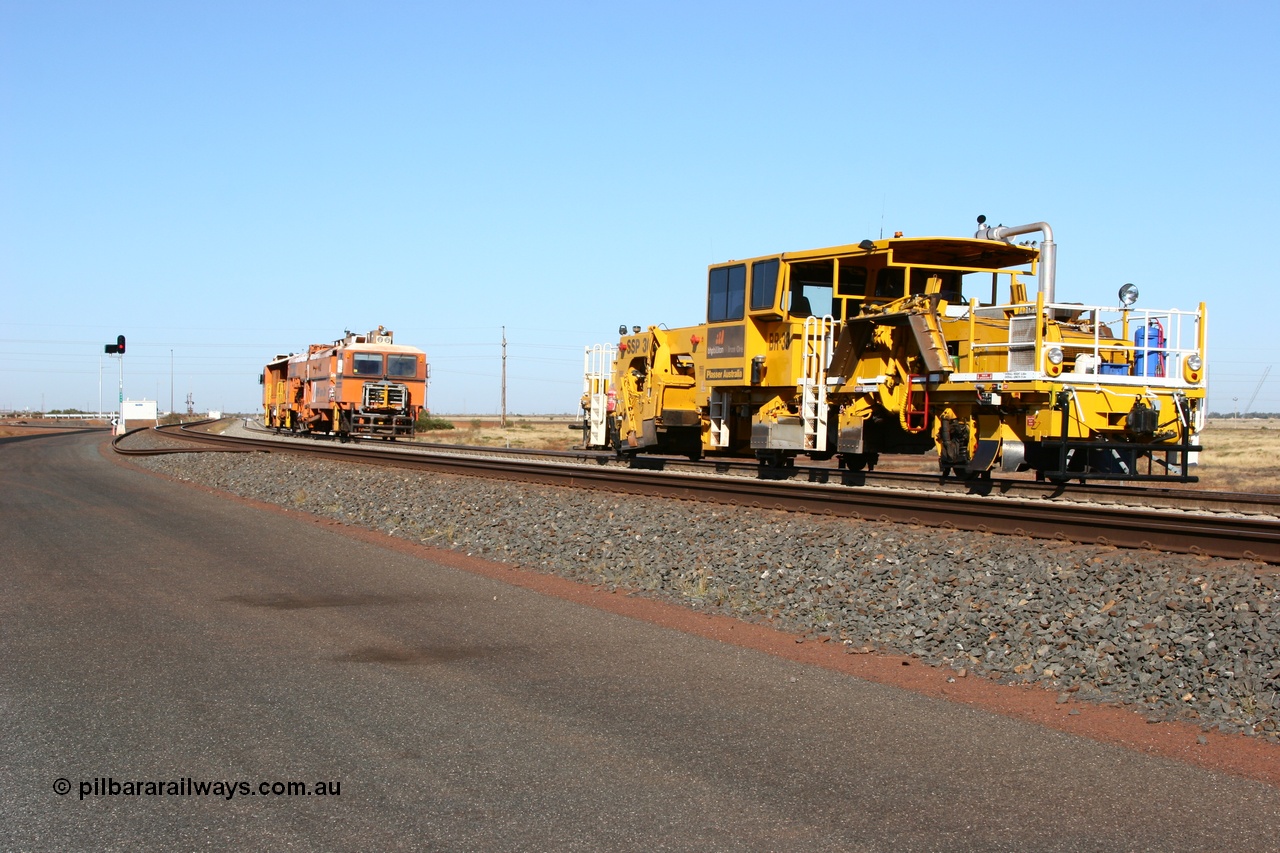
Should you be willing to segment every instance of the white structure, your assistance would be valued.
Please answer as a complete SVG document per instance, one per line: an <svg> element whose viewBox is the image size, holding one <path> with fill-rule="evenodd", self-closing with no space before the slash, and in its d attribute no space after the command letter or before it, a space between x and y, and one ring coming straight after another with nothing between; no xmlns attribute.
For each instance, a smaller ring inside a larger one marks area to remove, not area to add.
<svg viewBox="0 0 1280 853"><path fill-rule="evenodd" d="M157 403L153 400L123 400L122 405L122 413L121 422L117 427L117 434L123 434L126 430L126 424L130 421L152 421L154 425L158 425Z"/></svg>

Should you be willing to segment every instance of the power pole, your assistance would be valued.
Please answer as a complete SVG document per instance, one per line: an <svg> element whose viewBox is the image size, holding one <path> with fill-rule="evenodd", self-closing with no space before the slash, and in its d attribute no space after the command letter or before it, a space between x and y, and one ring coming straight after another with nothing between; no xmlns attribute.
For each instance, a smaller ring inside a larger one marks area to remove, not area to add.
<svg viewBox="0 0 1280 853"><path fill-rule="evenodd" d="M1260 390L1268 375L1272 365L1268 365L1264 370L1261 377L1258 382L1256 387L1245 408L1245 415L1248 415L1253 405Z"/></svg>
<svg viewBox="0 0 1280 853"><path fill-rule="evenodd" d="M505 336L505 325L502 328L502 355L501 388L501 416L500 423L501 427L505 429L507 425L506 412L506 350L507 344Z"/></svg>

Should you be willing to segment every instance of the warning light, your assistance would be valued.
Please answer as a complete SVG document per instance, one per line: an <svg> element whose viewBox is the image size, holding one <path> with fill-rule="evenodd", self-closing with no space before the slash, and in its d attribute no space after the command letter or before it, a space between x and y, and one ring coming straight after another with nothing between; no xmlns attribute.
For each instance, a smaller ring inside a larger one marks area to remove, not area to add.
<svg viewBox="0 0 1280 853"><path fill-rule="evenodd" d="M124 335L118 335L116 344L108 344L103 347L106 354L117 354L121 355L125 354L126 348L126 339Z"/></svg>

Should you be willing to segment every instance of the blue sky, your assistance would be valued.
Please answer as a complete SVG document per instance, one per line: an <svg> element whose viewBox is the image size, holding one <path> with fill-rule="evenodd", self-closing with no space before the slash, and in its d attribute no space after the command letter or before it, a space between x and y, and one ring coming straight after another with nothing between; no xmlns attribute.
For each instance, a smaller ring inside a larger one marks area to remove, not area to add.
<svg viewBox="0 0 1280 853"><path fill-rule="evenodd" d="M501 339L506 326L509 413L574 411L585 344L615 340L618 325L692 325L704 315L705 266L725 259L834 245L901 231L911 235L972 235L978 213L1005 224L1049 221L1058 245L1058 299L1111 305L1122 282L1141 287L1141 307L1209 307L1211 406L1280 410L1279 300L1269 257L1279 234L1280 14L1275 3L778 3L80 2L0 0L0 408L96 408L115 399L117 366L101 345L127 334L125 395L214 409L254 412L261 404L256 377L267 358L382 324L429 353L433 410L492 414L500 407Z"/></svg>

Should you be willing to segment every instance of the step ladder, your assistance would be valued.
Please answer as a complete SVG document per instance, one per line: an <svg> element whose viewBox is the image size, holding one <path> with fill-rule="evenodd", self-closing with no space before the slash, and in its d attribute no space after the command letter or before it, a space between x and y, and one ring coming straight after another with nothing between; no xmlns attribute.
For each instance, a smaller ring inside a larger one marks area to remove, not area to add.
<svg viewBox="0 0 1280 853"><path fill-rule="evenodd" d="M710 428L710 445L714 447L725 448L729 446L729 438L730 430L728 421L730 416L729 394L725 391L713 390L710 396L709 412Z"/></svg>
<svg viewBox="0 0 1280 853"><path fill-rule="evenodd" d="M800 381L801 415L804 449L808 451L821 452L826 450L828 411L826 378L830 360L834 350L834 318L829 314L821 317L810 316L805 319L802 344L802 363L803 373Z"/></svg>
<svg viewBox="0 0 1280 853"><path fill-rule="evenodd" d="M585 443L587 447L608 447L608 390L611 380L616 352L614 344L598 344L584 348L584 381L583 392L586 402L587 435Z"/></svg>
<svg viewBox="0 0 1280 853"><path fill-rule="evenodd" d="M915 434L921 433L928 427L929 419L929 394L928 377L919 375L908 375L906 400L901 421L903 427L907 432ZM917 407L917 393L921 398ZM921 381L917 392L917 380Z"/></svg>

